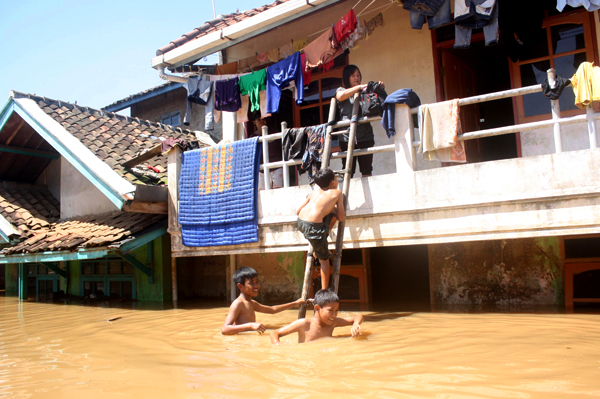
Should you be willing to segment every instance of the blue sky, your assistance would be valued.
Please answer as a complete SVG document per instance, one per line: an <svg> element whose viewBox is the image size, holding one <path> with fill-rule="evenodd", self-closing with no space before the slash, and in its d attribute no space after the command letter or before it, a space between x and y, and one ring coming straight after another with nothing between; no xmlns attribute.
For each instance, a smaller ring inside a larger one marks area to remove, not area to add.
<svg viewBox="0 0 600 399"><path fill-rule="evenodd" d="M4 104L11 90L35 94L95 108L99 108L130 95L161 84L158 74L150 65L157 49L213 18L212 0L201 0L175 3L133 0L115 1L32 0L25 2L8 2L3 5L0 15L0 53L4 55L0 66L0 102ZM274 0L215 0L216 14L227 14L238 10L242 11L268 4Z"/></svg>

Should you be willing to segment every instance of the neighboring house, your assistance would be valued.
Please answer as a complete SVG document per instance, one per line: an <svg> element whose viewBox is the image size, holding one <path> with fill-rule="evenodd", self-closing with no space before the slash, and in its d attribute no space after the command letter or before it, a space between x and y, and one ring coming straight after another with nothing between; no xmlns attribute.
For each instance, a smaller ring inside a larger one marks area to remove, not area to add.
<svg viewBox="0 0 600 399"><path fill-rule="evenodd" d="M193 132L161 124L119 115L33 95L11 92L9 100L0 112L0 234L4 243L0 256L0 264L5 265L6 295L17 295L21 298L49 299L58 292L78 297L106 297L166 302L171 301L171 273L170 240L166 232L167 204L167 156L160 156L162 139L173 138L188 141L196 140ZM146 163L148 154L160 155Z"/></svg>
<svg viewBox="0 0 600 399"><path fill-rule="evenodd" d="M571 298L599 299L600 219L600 177L597 171L600 157L595 130L588 133L586 120L562 126L562 138L555 140L551 123L523 126L506 134L467 140L467 163L445 167L439 162L427 162L414 151L413 142L419 140L406 107L397 107L398 134L390 140L377 122L373 123L376 146L388 145L389 152L375 154L373 177L352 180L344 244L346 299L398 300L436 305L544 305L564 302L563 291ZM368 20L382 11L386 26L377 26L368 39L336 60L336 65L328 72L313 71L312 83L304 89L309 101L297 106L288 95L282 102L279 120L296 127L326 122L330 100L341 83L341 72L346 63L360 66L364 82L382 80L388 92L411 87L425 104L541 84L551 66L565 79L571 76L581 62L598 60L598 14L568 7L560 14L551 1L539 6L539 39L535 51L513 63L508 56L505 36L497 47L485 47L483 33L475 32L469 49L454 50L454 25L432 30L412 30L408 11L386 0L358 4L356 14L369 7L359 21ZM171 215L172 253L183 266L178 269L181 293L187 290L198 296L230 296L227 286L235 266L255 266L262 277L262 299L290 299L299 295L304 266L306 243L295 227L295 206L310 190L306 185L259 192L259 243L234 247L192 248L182 246L175 215ZM159 71L192 63L220 50L224 63L245 59L306 37L313 40L355 6L356 1L328 0L283 0L246 12L229 14L209 22L158 50L151 65ZM465 133L551 119L550 102L537 89L534 93L461 107L461 119ZM586 111L574 106L572 90L567 88L560 100L561 116L584 118ZM242 136L243 126L235 120L235 114L223 114L223 137L232 140ZM207 288L181 286L198 280L191 277L196 269L203 270ZM170 181L170 191L177 191L176 182Z"/></svg>
<svg viewBox="0 0 600 399"><path fill-rule="evenodd" d="M174 82L168 82L161 85L127 97L102 108L103 111L111 112L115 112L130 108L130 116L136 118L187 129L193 131L201 131L207 133L215 142L219 142L222 137L222 124L220 122L215 123L214 130L206 131L204 121L204 106L196 104L192 104L191 111L189 118L189 125L184 125L184 118L186 110L187 92L182 83Z"/></svg>

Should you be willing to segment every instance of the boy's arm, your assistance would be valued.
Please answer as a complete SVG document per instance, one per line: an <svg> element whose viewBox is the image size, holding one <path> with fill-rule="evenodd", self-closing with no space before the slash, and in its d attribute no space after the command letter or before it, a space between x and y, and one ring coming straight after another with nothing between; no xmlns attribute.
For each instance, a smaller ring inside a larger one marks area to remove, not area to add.
<svg viewBox="0 0 600 399"><path fill-rule="evenodd" d="M252 303L255 311L262 313L273 314L299 306L305 302L301 298L295 301L285 304L270 306L263 305L253 300Z"/></svg>
<svg viewBox="0 0 600 399"><path fill-rule="evenodd" d="M296 214L299 215L300 211L309 203L310 199L310 193L305 199L303 203L297 208L297 210Z"/></svg>
<svg viewBox="0 0 600 399"><path fill-rule="evenodd" d="M271 343L276 344L280 343L279 338L290 334L296 332L300 334L306 323L306 319L298 319L287 326L275 331L270 332Z"/></svg>
<svg viewBox="0 0 600 399"><path fill-rule="evenodd" d="M339 191L336 206L337 219L341 222L344 221L345 217L344 200L342 192L338 190Z"/></svg>
<svg viewBox="0 0 600 399"><path fill-rule="evenodd" d="M234 324L240 312L240 305L236 300L230 308L227 316L223 326L222 325L221 333L224 335L230 335L235 334L240 332L251 331L256 331L262 334L267 328L261 323L256 322L252 323L247 323L239 325Z"/></svg>
<svg viewBox="0 0 600 399"><path fill-rule="evenodd" d="M354 315L356 316L345 317L341 318L339 317L335 319L335 327L338 327L352 325L351 333L352 337L356 337L356 336L360 335L361 325L364 319L362 315Z"/></svg>

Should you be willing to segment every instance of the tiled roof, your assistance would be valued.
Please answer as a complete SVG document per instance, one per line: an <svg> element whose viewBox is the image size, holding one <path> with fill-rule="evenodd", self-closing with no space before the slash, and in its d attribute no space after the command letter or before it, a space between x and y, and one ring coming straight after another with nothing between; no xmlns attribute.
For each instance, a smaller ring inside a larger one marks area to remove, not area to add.
<svg viewBox="0 0 600 399"><path fill-rule="evenodd" d="M114 102L106 106L101 108L101 110L109 109L123 103L127 102L136 98L148 95L152 93L171 86L176 86L180 87L182 84L178 82L167 82L160 85L129 96L122 99Z"/></svg>
<svg viewBox="0 0 600 399"><path fill-rule="evenodd" d="M74 250L86 248L105 246L123 241L145 230L150 230L154 227L159 227L166 224L166 215L120 212L112 212L106 214L84 217L52 223L38 230L31 230L24 241L12 247L6 248L0 252L3 255L22 253L33 253L47 251Z"/></svg>
<svg viewBox="0 0 600 399"><path fill-rule="evenodd" d="M4 182L0 182L0 214L20 232L23 237L31 233L47 227L52 223L58 220L60 213L60 207L59 203L51 194L45 186L37 186Z"/></svg>
<svg viewBox="0 0 600 399"><path fill-rule="evenodd" d="M164 54L190 41L201 37L212 32L222 29L259 14L290 0L278 0L274 2L251 10L241 12L237 12L219 16L215 19L207 22L201 26L185 34L181 37L171 42L167 45L157 50L156 54L159 55Z"/></svg>
<svg viewBox="0 0 600 399"><path fill-rule="evenodd" d="M159 138L176 138L186 141L196 140L194 132L154 122L127 117L69 103L28 94L13 92L15 98L31 98L48 115L59 123L101 160L107 164L121 176L133 184L165 185L167 176L167 156L163 155L152 159L132 169L128 169L121 166L125 162L137 156L142 150L151 148L162 142ZM160 172L152 172L147 166L156 167Z"/></svg>

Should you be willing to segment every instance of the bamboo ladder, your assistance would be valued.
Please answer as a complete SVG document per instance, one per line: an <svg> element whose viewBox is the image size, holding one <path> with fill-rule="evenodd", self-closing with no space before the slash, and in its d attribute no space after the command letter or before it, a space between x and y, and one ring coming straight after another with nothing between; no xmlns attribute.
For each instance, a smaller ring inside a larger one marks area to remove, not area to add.
<svg viewBox="0 0 600 399"><path fill-rule="evenodd" d="M353 108L349 134L348 147L346 159L346 168L340 172L344 174L342 191L344 198L344 209L346 212L347 207L351 175L356 132L358 124L359 100L358 101L359 92L353 96ZM338 293L340 267L341 265L342 251L345 222L345 217L343 221L338 223L337 235L333 265L333 273L331 277L329 287L333 289L336 294ZM336 99L334 96L331 101L328 124L325 139L322 158L321 169L329 168L331 152L332 131L334 127L334 123L336 111ZM312 271L314 263L313 250L312 245L309 244L308 249L302 293L302 300L307 301L310 284L312 280ZM306 302L304 302L300 307L298 318L304 318L306 314Z"/></svg>

